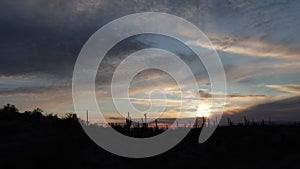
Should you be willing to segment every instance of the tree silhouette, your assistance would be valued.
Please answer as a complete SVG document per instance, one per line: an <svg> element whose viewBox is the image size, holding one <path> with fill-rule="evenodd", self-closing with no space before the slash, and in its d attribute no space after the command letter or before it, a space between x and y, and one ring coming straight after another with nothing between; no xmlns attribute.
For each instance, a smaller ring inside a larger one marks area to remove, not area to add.
<svg viewBox="0 0 300 169"><path fill-rule="evenodd" d="M9 104L5 105L4 106L0 111L0 112L4 112L17 113L18 111L18 109L14 106L16 105L12 105Z"/></svg>

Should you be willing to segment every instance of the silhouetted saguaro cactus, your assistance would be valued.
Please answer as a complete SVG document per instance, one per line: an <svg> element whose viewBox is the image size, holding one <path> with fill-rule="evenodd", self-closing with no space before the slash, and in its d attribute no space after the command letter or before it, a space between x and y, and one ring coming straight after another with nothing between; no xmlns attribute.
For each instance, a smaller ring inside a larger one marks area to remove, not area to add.
<svg viewBox="0 0 300 169"><path fill-rule="evenodd" d="M262 126L266 125L265 124L264 118L261 123Z"/></svg>
<svg viewBox="0 0 300 169"><path fill-rule="evenodd" d="M144 115L145 119L143 124L143 128L148 128L147 119L147 114L145 113Z"/></svg>
<svg viewBox="0 0 300 169"><path fill-rule="evenodd" d="M245 115L244 118L244 124L245 126L249 126L250 123L246 117Z"/></svg>
<svg viewBox="0 0 300 169"><path fill-rule="evenodd" d="M155 121L155 129L158 130L158 122L156 118Z"/></svg>
<svg viewBox="0 0 300 169"><path fill-rule="evenodd" d="M233 126L233 123L230 118L227 118L228 126Z"/></svg>
<svg viewBox="0 0 300 169"><path fill-rule="evenodd" d="M206 122L206 117L204 116L202 116L202 126L201 127L203 128Z"/></svg>
<svg viewBox="0 0 300 169"><path fill-rule="evenodd" d="M132 125L132 121L130 116L128 111L128 117L126 119L126 126L125 126L128 131L129 131Z"/></svg>

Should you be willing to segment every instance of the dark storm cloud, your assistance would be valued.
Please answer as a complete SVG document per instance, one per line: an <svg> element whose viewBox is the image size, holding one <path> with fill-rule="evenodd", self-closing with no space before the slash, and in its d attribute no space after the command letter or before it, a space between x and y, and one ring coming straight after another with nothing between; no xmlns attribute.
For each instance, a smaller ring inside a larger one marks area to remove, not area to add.
<svg viewBox="0 0 300 169"><path fill-rule="evenodd" d="M149 1L145 0L129 1L89 0L75 0L71 1L57 0L26 0L22 1L12 0L4 0L0 2L0 20L1 24L0 31L0 55L1 59L0 66L0 74L18 74L35 73L39 72L60 75L66 75L70 76L78 54L83 44L90 36L93 33L102 26L112 20L122 16L138 12L151 11L156 11L174 14L187 19L199 26L202 30L217 31L218 27L231 32L226 39L236 39L236 37L229 37L238 35L240 40L251 35L249 29L242 20L249 19L249 22L257 27L265 30L265 26L271 26L268 15L263 13L261 17L257 17L256 8L267 10L271 9L274 14L283 7L287 3L285 1L266 3L264 2L251 4L245 1L224 1L220 2L214 1L203 1L159 0ZM231 22L241 22L241 25L233 27ZM220 20L220 18L226 20L227 24ZM228 48L228 44L219 43ZM258 19L265 16L264 20ZM238 42L234 41L229 46ZM247 16L244 14L250 14L251 10L251 15Z"/></svg>
<svg viewBox="0 0 300 169"><path fill-rule="evenodd" d="M1 24L0 31L0 55L1 59L0 66L0 74L15 74L38 73L47 73L59 75L66 75L70 76L77 57L80 50L84 43L90 36L94 32L106 23L121 16L141 11L170 11L169 6L174 3L167 1L157 3L154 1L125 1L127 2L105 0L101 1L92 0L88 1L78 0L72 1L54 0L46 1L34 0L16 1L5 0L0 2L0 20ZM179 4L173 7L175 10ZM186 9L182 5L182 9ZM186 3L179 3L183 5Z"/></svg>
<svg viewBox="0 0 300 169"><path fill-rule="evenodd" d="M52 13L49 12L49 22L53 19L54 28L51 23L47 24L43 23L48 18L43 18L41 12L37 12L43 10L43 6L29 10L25 3L24 8L20 7L24 2L10 2L2 1L0 13L1 28L0 29L1 34L0 45L0 55L1 59L0 66L0 74L16 74L39 73L46 73L60 75L69 74L71 69L72 68L80 48L84 42L83 33L79 33L77 30L73 32L68 28L69 23L67 22L59 25L55 23L55 16L51 17Z"/></svg>
<svg viewBox="0 0 300 169"><path fill-rule="evenodd" d="M299 96L275 101L267 103L257 105L249 108L245 110L232 115L225 115L222 120L226 120L227 117L230 117L236 121L242 121L242 120L245 115L248 119L252 120L251 119L258 121L263 120L269 121L267 120L278 121L299 121L300 117L299 111L300 109L300 97Z"/></svg>
<svg viewBox="0 0 300 169"><path fill-rule="evenodd" d="M193 19L196 11L208 8L210 3L199 1L172 1L168 0L160 1L148 1L144 0L132 1L86 0L62 1L64 0L26 0L22 1L10 0L5 0L0 2L0 23L1 21L0 33L1 37L0 42L0 55L1 59L0 66L0 74L7 74L46 73L52 73L58 75L71 75L72 70L78 54L83 44L90 36L93 33L102 26L112 20L132 13L148 11L157 11L161 12L172 13L182 17ZM199 15L204 15L204 12L200 12Z"/></svg>

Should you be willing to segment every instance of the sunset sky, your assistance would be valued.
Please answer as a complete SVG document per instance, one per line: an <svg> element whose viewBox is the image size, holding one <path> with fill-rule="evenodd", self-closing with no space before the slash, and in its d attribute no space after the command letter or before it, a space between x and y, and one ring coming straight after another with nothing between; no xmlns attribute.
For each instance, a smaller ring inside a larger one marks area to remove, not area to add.
<svg viewBox="0 0 300 169"><path fill-rule="evenodd" d="M8 103L15 104L21 111L30 110L40 106L46 113L56 113L60 115L69 112L74 112L72 97L72 76L75 63L81 48L91 35L105 24L122 16L139 12L160 12L172 14L184 18L199 27L210 39L222 60L227 80L227 100L224 113L238 119L244 116L259 120L300 121L300 36L298 32L300 28L300 1L279 0L267 1L256 1L234 0L212 1L152 0L115 1L105 0L76 0L72 1L58 0L1 0L0 5L0 58L0 106ZM196 63L189 49L173 39L167 37L155 35L140 35L123 40L109 52L99 67L96 83L97 89L97 99L104 105L103 112L113 119L118 119L110 102L106 100L109 89L109 83L115 68L126 55L144 48L157 47L166 49L180 56L194 70L195 76L200 85L200 91L186 90L183 95L186 101L198 94L202 98L201 107L185 107L186 117L191 117L195 111L201 110L203 115L209 109L216 111L209 107L207 101L210 96L210 83L202 63ZM146 110L149 105L149 92L158 87L168 92L167 105L168 109L163 117L173 117L177 111L176 107L178 90L173 79L163 72L156 70L149 70L139 73L132 82L130 90L131 101L141 110ZM188 41L189 45L202 48L210 48L199 40ZM157 101L157 107L166 102ZM132 112L136 119L144 115L136 115ZM125 109L123 114L128 114Z"/></svg>

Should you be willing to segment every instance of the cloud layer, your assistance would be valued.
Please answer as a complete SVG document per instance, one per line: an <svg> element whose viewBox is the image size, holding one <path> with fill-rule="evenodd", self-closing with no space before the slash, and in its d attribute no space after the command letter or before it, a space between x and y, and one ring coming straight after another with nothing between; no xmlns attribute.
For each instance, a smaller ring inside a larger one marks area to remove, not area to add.
<svg viewBox="0 0 300 169"><path fill-rule="evenodd" d="M0 37L0 104L11 103L17 103L22 108L46 107L49 112L72 111L71 82L73 69L77 56L86 40L99 28L109 22L122 16L138 12L153 11L173 14L186 19L200 28L211 40L213 44L218 51L224 66L228 82L228 102L225 111L237 113L250 107L254 110L262 109L267 111L266 106L254 106L267 102L299 95L300 36L297 32L300 28L299 15L300 2L284 0L262 1L231 0L217 1L206 1L156 0L152 1L142 0L127 1L93 0L76 0L72 1L56 0L26 0L22 1L12 0L1 0L0 5ZM203 91L198 94L205 98L211 96L208 76L204 67L201 62L196 60L192 52L183 44L166 37L154 35L140 35L129 39L119 44L109 53L100 66L96 83L99 97L105 98L108 94L110 81L115 68L128 54L141 49L152 47L159 47L174 52L191 67ZM177 94L174 86L163 73L152 71L144 72L142 76L137 77L133 83L131 94L135 98L149 89L154 85L166 89L170 93ZM207 49L208 45L197 39L186 43L187 44ZM193 37L193 33L182 30L186 36ZM194 91L188 91L185 96L190 97ZM282 116L295 116L288 113ZM273 113L278 114L282 111L277 111Z"/></svg>

